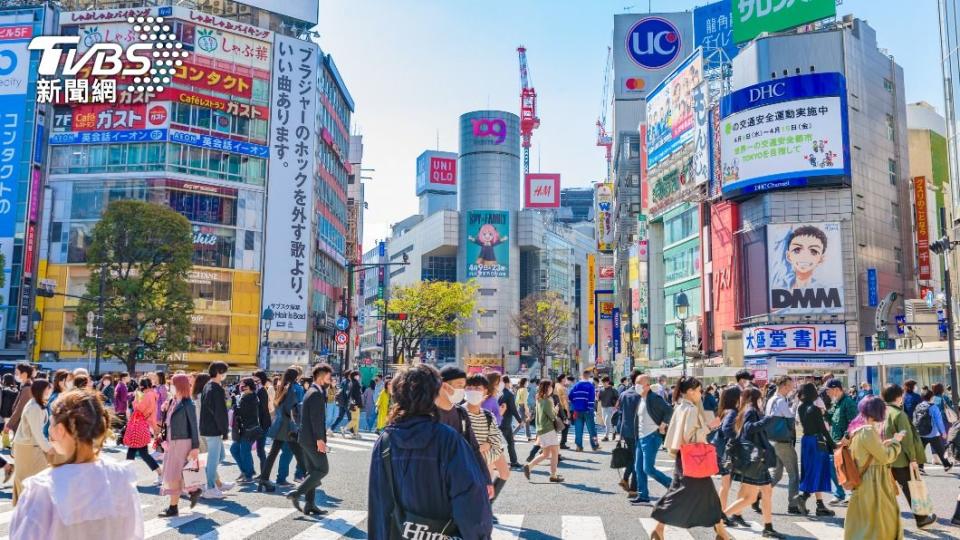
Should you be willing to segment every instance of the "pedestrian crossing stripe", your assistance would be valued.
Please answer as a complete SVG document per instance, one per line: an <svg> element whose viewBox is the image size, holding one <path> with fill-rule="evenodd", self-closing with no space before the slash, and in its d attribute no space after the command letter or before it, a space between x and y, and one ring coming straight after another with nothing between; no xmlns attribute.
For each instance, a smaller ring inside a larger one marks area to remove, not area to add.
<svg viewBox="0 0 960 540"><path fill-rule="evenodd" d="M337 540L357 527L361 521L365 520L367 515L366 512L358 511L339 510L330 514L319 522L311 526L294 537L290 540Z"/></svg>
<svg viewBox="0 0 960 540"><path fill-rule="evenodd" d="M519 540L522 531L523 515L507 514L496 514L498 523L494 525L492 540Z"/></svg>
<svg viewBox="0 0 960 540"><path fill-rule="evenodd" d="M199 537L200 540L242 540L266 528L272 524L284 518L295 511L293 507L281 508L265 507L227 523Z"/></svg>
<svg viewBox="0 0 960 540"><path fill-rule="evenodd" d="M563 515L561 521L562 539L606 539L603 525L602 518L598 516L573 516Z"/></svg>
<svg viewBox="0 0 960 540"><path fill-rule="evenodd" d="M144 526L144 539L152 538L181 527L193 521L221 510L219 507L204 505L199 505L187 513L171 518L166 518L160 517L145 521Z"/></svg>

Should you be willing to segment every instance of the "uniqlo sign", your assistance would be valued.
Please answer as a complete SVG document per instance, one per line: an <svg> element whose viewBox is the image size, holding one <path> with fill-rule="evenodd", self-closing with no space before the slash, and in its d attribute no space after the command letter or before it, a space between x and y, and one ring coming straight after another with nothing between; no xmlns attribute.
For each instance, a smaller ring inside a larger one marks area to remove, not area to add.
<svg viewBox="0 0 960 540"><path fill-rule="evenodd" d="M558 208L560 205L560 174L530 173L525 176L525 208Z"/></svg>
<svg viewBox="0 0 960 540"><path fill-rule="evenodd" d="M456 174L457 160L438 157L431 157L429 171L429 183L433 185L456 185Z"/></svg>

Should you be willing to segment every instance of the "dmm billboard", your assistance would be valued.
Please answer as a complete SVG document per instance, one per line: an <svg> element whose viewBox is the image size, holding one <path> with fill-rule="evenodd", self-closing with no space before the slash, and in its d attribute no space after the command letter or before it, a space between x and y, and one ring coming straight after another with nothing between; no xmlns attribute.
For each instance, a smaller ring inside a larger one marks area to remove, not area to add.
<svg viewBox="0 0 960 540"><path fill-rule="evenodd" d="M785 223L767 225L767 258L771 313L779 315L841 314L844 310L844 288L842 232L839 222L820 223Z"/></svg>

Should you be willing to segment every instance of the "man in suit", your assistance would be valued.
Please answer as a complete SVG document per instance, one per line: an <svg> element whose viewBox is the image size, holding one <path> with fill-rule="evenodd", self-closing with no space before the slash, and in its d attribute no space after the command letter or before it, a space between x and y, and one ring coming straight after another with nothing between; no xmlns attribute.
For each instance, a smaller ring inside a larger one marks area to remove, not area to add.
<svg viewBox="0 0 960 540"><path fill-rule="evenodd" d="M316 488L329 471L327 454L326 405L326 392L325 387L331 383L332 369L327 363L319 363L313 369L312 374L313 382L305 395L302 405L301 419L302 423L298 437L298 442L302 450L307 477L297 488L286 496L297 510L307 515L324 516L328 511L319 508L315 501ZM306 500L305 505L301 509L300 496L305 496Z"/></svg>
<svg viewBox="0 0 960 540"><path fill-rule="evenodd" d="M518 463L514 441L514 434L512 424L514 417L521 425L523 421L517 408L515 396L512 390L510 381L508 376L504 376L502 380L504 384L504 389L502 394L498 401L498 405L505 405L506 409L499 427L507 444L508 453L510 461L510 468L522 468L522 464Z"/></svg>

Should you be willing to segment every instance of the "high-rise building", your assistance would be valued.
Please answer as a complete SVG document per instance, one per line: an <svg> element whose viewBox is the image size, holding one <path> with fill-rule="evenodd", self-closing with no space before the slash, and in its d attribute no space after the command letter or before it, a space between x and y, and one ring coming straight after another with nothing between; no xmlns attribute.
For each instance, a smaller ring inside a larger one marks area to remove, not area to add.
<svg viewBox="0 0 960 540"><path fill-rule="evenodd" d="M557 210L556 215L557 221L568 223L572 223L589 221L593 219L594 199L594 191L592 187L585 188L570 188L562 189L560 193L560 209Z"/></svg>

